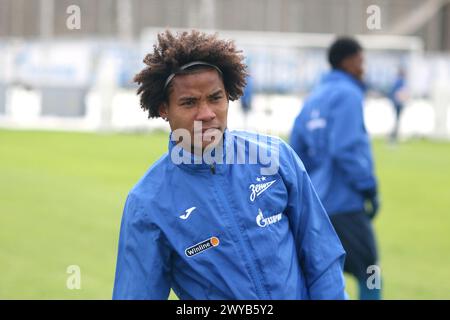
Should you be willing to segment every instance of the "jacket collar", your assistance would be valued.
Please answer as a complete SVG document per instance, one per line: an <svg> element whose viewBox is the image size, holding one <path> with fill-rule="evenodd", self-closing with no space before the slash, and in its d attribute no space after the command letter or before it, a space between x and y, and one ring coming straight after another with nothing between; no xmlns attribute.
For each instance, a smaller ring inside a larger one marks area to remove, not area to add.
<svg viewBox="0 0 450 320"><path fill-rule="evenodd" d="M226 148L234 145L228 140L233 138L232 136L226 128L222 137L222 141L218 147L223 154L216 156L216 149L209 152L211 156L210 159L200 156L182 148L176 144L176 142L172 140L172 132L170 133L168 147L168 152L169 162L180 168L195 171L210 171L215 173L223 171L226 160ZM219 158L223 159L220 161L214 161Z"/></svg>
<svg viewBox="0 0 450 320"><path fill-rule="evenodd" d="M321 81L321 82L325 83L326 82L343 81L348 82L359 88L359 89L364 92L368 89L367 88L365 83L357 79L348 73L344 71L338 69L334 69L324 75Z"/></svg>

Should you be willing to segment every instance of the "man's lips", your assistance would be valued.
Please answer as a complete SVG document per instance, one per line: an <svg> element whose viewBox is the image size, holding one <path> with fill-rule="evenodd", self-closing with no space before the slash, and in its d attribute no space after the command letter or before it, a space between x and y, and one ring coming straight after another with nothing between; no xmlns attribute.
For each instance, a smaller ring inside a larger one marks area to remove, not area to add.
<svg viewBox="0 0 450 320"><path fill-rule="evenodd" d="M200 131L196 131L193 133L201 134L199 133L204 134L206 131L211 130L212 134L215 130L221 130L217 127L212 127L208 128L202 128L202 130Z"/></svg>

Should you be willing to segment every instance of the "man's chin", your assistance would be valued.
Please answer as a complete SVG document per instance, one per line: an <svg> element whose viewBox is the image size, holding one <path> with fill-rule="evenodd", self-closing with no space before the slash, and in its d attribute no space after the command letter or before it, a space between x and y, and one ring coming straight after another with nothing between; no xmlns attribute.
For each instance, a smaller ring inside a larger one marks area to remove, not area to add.
<svg viewBox="0 0 450 320"><path fill-rule="evenodd" d="M210 129L203 133L202 134L202 144L203 148L211 144L217 145L222 139L223 135L223 131L219 129Z"/></svg>
<svg viewBox="0 0 450 320"><path fill-rule="evenodd" d="M211 138L212 137L204 137L204 138L201 145L202 147L202 151L205 151L205 149L210 149L214 148L220 144L223 139L222 136L216 140L215 137ZM190 148L195 149L196 145L197 144L193 144Z"/></svg>
<svg viewBox="0 0 450 320"><path fill-rule="evenodd" d="M213 141L209 140L203 141L202 144L202 150L215 148L218 144L219 145L222 139L217 140L216 142L215 138Z"/></svg>

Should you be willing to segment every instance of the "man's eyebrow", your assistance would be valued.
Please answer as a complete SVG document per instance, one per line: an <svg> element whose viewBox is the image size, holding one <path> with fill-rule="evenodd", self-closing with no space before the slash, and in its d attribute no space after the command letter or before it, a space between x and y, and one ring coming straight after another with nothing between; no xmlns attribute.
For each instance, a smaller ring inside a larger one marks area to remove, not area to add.
<svg viewBox="0 0 450 320"><path fill-rule="evenodd" d="M223 93L223 89L219 89L214 92L208 95L210 97L215 96L219 94Z"/></svg>
<svg viewBox="0 0 450 320"><path fill-rule="evenodd" d="M178 99L180 101L185 101L196 100L197 98L193 96L183 96Z"/></svg>

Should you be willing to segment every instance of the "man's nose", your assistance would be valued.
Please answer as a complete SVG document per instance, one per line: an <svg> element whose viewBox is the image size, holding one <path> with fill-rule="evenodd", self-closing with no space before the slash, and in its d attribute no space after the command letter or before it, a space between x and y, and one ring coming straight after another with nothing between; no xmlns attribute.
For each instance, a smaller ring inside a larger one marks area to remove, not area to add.
<svg viewBox="0 0 450 320"><path fill-rule="evenodd" d="M197 121L201 121L205 122L213 120L216 116L209 103L205 101L201 102L199 107L198 112L196 119Z"/></svg>

